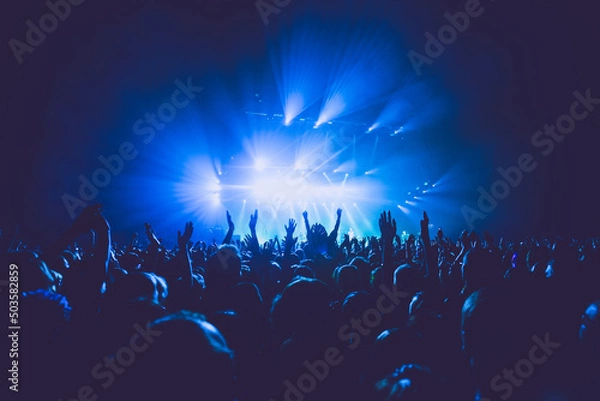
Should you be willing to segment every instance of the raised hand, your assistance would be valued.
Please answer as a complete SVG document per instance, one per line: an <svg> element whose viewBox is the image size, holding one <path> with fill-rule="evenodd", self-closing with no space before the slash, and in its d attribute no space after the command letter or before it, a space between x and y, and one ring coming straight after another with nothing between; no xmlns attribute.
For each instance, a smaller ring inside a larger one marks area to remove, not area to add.
<svg viewBox="0 0 600 401"><path fill-rule="evenodd" d="M250 217L249 227L251 231L251 232L255 232L258 219L258 211L256 208L254 212Z"/></svg>
<svg viewBox="0 0 600 401"><path fill-rule="evenodd" d="M235 226L233 222L230 214L229 211L226 211L226 215L228 226L228 230L225 237L223 241L223 244L230 244L232 239L235 228Z"/></svg>
<svg viewBox="0 0 600 401"><path fill-rule="evenodd" d="M306 210L302 212L302 215L305 221L306 220L308 219L308 213Z"/></svg>
<svg viewBox="0 0 600 401"><path fill-rule="evenodd" d="M298 238L293 236L293 235L297 226L296 222L293 218L289 218L288 225L284 225L286 232L286 236L284 240L284 250L286 255L290 253L295 246Z"/></svg>
<svg viewBox="0 0 600 401"><path fill-rule="evenodd" d="M424 210L423 214L423 218L420 221L421 236L421 240L423 241L425 246L428 247L430 246L429 225L429 218L426 212Z"/></svg>
<svg viewBox="0 0 600 401"><path fill-rule="evenodd" d="M290 218L288 222L288 225L284 225L286 232L287 237L292 237L294 233L297 226L297 225L294 219L292 218Z"/></svg>
<svg viewBox="0 0 600 401"><path fill-rule="evenodd" d="M226 213L226 214L228 226L228 229L232 231L235 229L235 226L233 222L230 214L228 210Z"/></svg>
<svg viewBox="0 0 600 401"><path fill-rule="evenodd" d="M388 211L386 216L386 212L381 213L379 220L379 225L382 239L385 244L391 244L395 235L396 235L397 229L396 221L391 216L391 211Z"/></svg>
<svg viewBox="0 0 600 401"><path fill-rule="evenodd" d="M341 218L342 213L342 209L340 208L338 208L336 212L337 213L337 217L338 219Z"/></svg>
<svg viewBox="0 0 600 401"><path fill-rule="evenodd" d="M193 232L193 223L191 222L187 222L185 226L185 229L183 235L179 230L178 233L178 240L177 238L179 249L182 250L187 249L189 243Z"/></svg>
<svg viewBox="0 0 600 401"><path fill-rule="evenodd" d="M424 230L428 231L429 225L429 218L426 212L424 210L423 214L423 218L420 221L420 225L422 233Z"/></svg>

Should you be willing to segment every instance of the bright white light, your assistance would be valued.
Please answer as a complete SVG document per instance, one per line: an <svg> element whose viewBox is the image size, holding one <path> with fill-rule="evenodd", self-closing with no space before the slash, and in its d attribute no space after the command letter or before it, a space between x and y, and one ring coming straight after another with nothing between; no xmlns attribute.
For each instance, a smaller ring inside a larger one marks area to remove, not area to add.
<svg viewBox="0 0 600 401"><path fill-rule="evenodd" d="M308 164L306 160L300 158L295 161L295 165L294 166L295 170L304 170L308 169Z"/></svg>
<svg viewBox="0 0 600 401"><path fill-rule="evenodd" d="M255 160L255 166L254 166L257 171L262 171L267 168L268 163L267 160L261 157L257 157Z"/></svg>

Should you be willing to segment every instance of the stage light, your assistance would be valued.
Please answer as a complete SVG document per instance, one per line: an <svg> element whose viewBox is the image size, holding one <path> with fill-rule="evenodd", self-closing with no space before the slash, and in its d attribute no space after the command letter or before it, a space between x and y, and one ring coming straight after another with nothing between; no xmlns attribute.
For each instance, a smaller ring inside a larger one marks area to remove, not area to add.
<svg viewBox="0 0 600 401"><path fill-rule="evenodd" d="M262 171L267 168L268 163L267 160L261 157L257 157L255 160L255 164L254 166L255 170L260 171Z"/></svg>
<svg viewBox="0 0 600 401"><path fill-rule="evenodd" d="M304 170L308 169L308 164L306 160L304 159L299 159L301 158L297 159L294 165L294 169L298 171L299 170Z"/></svg>

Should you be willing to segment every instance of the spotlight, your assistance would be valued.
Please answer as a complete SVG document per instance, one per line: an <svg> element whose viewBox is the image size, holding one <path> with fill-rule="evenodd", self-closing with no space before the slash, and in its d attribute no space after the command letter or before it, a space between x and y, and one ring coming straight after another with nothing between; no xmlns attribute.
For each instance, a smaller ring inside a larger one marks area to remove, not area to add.
<svg viewBox="0 0 600 401"><path fill-rule="evenodd" d="M267 168L267 161L263 158L259 157L255 159L255 170L260 171L262 171Z"/></svg>

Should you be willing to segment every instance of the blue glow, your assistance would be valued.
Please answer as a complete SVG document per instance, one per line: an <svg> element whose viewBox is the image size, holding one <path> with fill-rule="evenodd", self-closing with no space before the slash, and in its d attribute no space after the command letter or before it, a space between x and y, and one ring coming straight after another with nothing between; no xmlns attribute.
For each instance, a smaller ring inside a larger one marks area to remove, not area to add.
<svg viewBox="0 0 600 401"><path fill-rule="evenodd" d="M212 79L211 83L213 96L200 106L191 108L161 133L160 149L146 151L128 180L133 194L141 195L133 189L146 188L143 201L157 211L157 219L170 229L191 216L206 226L226 228L225 210L229 210L236 225L236 233L246 234L249 214L256 208L259 212L258 234L261 239L283 234L283 226L290 216L300 222L302 212L307 209L311 223L320 222L330 230L335 222L337 208L343 208L341 232L351 231L357 236L378 234L377 219L382 209L400 209L402 216L411 216L398 222L413 230L418 227L418 211L434 198L429 193L417 202L405 200L407 192L443 174L431 175L423 152L405 149L402 139L436 121L435 117L441 108L439 102L426 83L411 83L410 72L397 61L397 48L392 47L384 29L357 26L345 28L336 33L324 32L304 22L281 34L280 40L269 48L271 71L265 71L264 65L248 65L235 81ZM169 207L173 198L177 200L176 207Z"/></svg>

